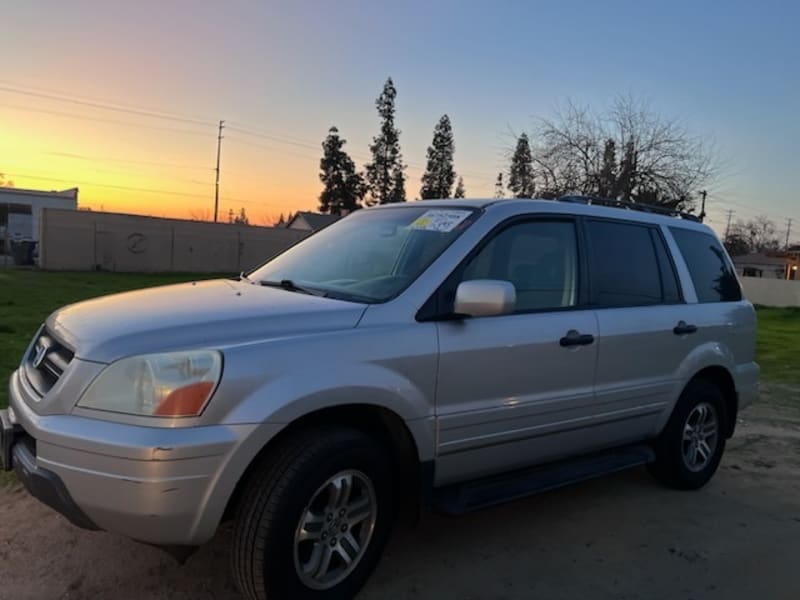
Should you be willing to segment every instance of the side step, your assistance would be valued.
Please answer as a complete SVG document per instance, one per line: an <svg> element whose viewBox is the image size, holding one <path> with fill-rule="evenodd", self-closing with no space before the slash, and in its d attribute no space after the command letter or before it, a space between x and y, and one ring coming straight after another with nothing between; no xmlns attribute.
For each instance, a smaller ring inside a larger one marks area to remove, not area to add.
<svg viewBox="0 0 800 600"><path fill-rule="evenodd" d="M654 450L648 445L643 444L623 447L548 464L439 488L433 490L432 505L433 509L439 512L452 515L459 515L554 489L574 483L610 474L652 462L655 458Z"/></svg>

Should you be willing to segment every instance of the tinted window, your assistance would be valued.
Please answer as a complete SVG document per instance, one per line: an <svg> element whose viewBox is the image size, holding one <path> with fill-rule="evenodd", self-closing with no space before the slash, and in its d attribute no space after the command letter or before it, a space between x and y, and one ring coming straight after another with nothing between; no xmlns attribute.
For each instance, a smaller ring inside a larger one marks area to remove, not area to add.
<svg viewBox="0 0 800 600"><path fill-rule="evenodd" d="M738 301L742 298L740 289L735 272L718 240L711 234L679 228L670 228L685 260L691 276L699 302L715 302Z"/></svg>
<svg viewBox="0 0 800 600"><path fill-rule="evenodd" d="M679 288L678 283L673 264L669 257L662 236L655 230L651 230L651 233L655 247L660 271L662 287L663 302L667 304L672 304L682 302L682 297Z"/></svg>
<svg viewBox="0 0 800 600"><path fill-rule="evenodd" d="M467 265L461 280L494 279L509 281L514 284L517 296L516 311L521 312L572 306L576 303L578 267L575 226L572 222L552 221L534 221L513 225L503 230L491 239Z"/></svg>
<svg viewBox="0 0 800 600"><path fill-rule="evenodd" d="M633 224L605 221L587 221L586 228L589 245L589 256L592 298L595 304L608 307L647 305L662 302L662 287L659 266L649 227Z"/></svg>

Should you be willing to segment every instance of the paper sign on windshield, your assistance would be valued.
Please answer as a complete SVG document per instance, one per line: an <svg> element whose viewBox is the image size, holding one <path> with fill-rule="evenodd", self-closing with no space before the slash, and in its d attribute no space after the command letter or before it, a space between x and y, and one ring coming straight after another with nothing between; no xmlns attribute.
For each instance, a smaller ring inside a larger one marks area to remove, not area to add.
<svg viewBox="0 0 800 600"><path fill-rule="evenodd" d="M433 231L445 233L450 232L454 229L470 215L471 211L463 210L454 210L432 209L427 211L410 224L410 229Z"/></svg>

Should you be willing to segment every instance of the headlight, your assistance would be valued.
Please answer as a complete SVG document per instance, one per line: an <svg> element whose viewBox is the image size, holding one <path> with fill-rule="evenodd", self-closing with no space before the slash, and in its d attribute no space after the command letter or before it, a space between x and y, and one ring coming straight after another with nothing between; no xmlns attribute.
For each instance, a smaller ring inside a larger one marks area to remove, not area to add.
<svg viewBox="0 0 800 600"><path fill-rule="evenodd" d="M221 374L222 359L219 352L209 351L190 351L143 355L122 359L109 365L92 383L77 404L81 407L140 415L164 417L184 417L199 415L215 389Z"/></svg>

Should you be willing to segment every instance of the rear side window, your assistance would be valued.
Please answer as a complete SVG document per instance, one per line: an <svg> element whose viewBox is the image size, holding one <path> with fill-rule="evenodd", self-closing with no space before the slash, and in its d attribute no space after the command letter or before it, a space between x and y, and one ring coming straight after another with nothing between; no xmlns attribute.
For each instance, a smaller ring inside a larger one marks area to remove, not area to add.
<svg viewBox="0 0 800 600"><path fill-rule="evenodd" d="M679 228L669 228L684 258L694 285L699 303L738 301L742 299L741 291L734 270L718 240L711 234Z"/></svg>
<svg viewBox="0 0 800 600"><path fill-rule="evenodd" d="M649 227L636 224L607 221L586 220L586 233L588 240L592 303L604 307L636 306L656 304L663 302L662 285L658 258Z"/></svg>

